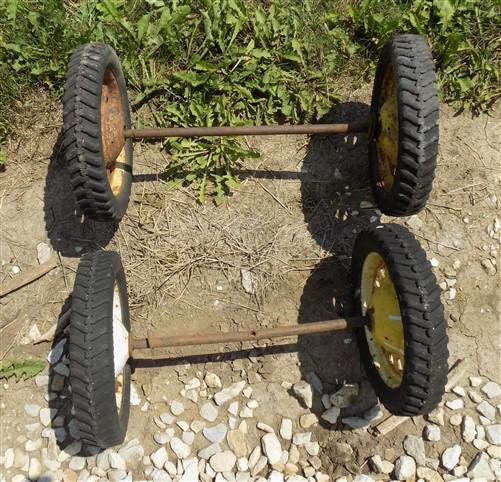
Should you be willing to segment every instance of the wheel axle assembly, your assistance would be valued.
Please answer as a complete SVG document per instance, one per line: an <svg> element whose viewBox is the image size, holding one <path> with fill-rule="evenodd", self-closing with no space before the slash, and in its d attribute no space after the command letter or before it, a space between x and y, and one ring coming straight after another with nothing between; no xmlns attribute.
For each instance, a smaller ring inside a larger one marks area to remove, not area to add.
<svg viewBox="0 0 501 482"><path fill-rule="evenodd" d="M238 343L293 336L303 336L352 329L357 335L361 355L368 377L381 401L390 412L404 416L427 414L438 405L444 392L447 375L448 341L440 291L424 250L408 230L399 224L373 224L357 234L352 253L351 276L353 292L352 316L338 319L234 332L199 332L161 337L134 338L131 331L125 274L118 252L98 251L83 255L77 271L72 301L69 354L74 414L84 443L104 448L121 443L125 437L129 417L131 360L136 350L224 343ZM300 125L181 127L155 129L136 129L132 127L125 80L119 60L113 49L105 44L87 44L75 50L69 62L64 95L64 123L63 144L73 192L78 206L85 216L104 221L118 222L125 214L131 189L133 166L132 140L174 137L296 134L366 134L368 145L368 169L374 199L380 211L391 216L410 216L424 208L432 187L438 147L438 102L432 53L426 41L418 35L393 35L383 47L376 72L369 117L352 123Z"/></svg>

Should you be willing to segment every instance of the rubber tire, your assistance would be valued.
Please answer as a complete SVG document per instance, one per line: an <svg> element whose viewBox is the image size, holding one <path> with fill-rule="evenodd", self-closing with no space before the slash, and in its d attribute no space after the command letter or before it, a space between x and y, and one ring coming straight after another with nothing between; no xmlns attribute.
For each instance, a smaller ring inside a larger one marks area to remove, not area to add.
<svg viewBox="0 0 501 482"><path fill-rule="evenodd" d="M374 121L375 127L369 140L369 171L373 193L378 207L383 213L393 216L407 216L415 214L424 208L431 191L435 174L439 137L439 108L434 65L431 51L425 39L418 35L408 34L397 34L388 40L382 50L376 72L371 103L371 117ZM397 100L399 133L398 146L398 157L393 186L389 191L378 185L379 180L376 144L380 92L384 74L389 63L394 68Z"/></svg>
<svg viewBox="0 0 501 482"><path fill-rule="evenodd" d="M357 334L362 360L370 381L382 403L391 413L401 416L411 416L427 414L437 407L445 391L448 369L448 338L443 306L440 299L440 291L425 252L411 233L404 227L394 224L387 224L368 228L360 233L355 242L352 260L352 275L354 291L355 315L362 315L360 293L362 266L369 252L377 252L382 256L389 270L398 298L404 331L404 353L405 359L403 377L401 385L393 389L384 382L376 368L370 353L364 328L358 329Z"/></svg>
<svg viewBox="0 0 501 482"><path fill-rule="evenodd" d="M126 212L131 188L133 156L132 141L128 138L125 143L126 169L120 191L114 196L110 187L103 159L101 137L101 91L106 68L111 68L118 82L123 106L125 128L130 128L131 120L126 85L120 62L114 50L107 44L91 43L78 47L73 53L69 62L63 98L63 145L66 163L70 174L71 186L79 209L90 218L102 221L120 220Z"/></svg>
<svg viewBox="0 0 501 482"><path fill-rule="evenodd" d="M113 301L114 285L116 281L121 297L122 321L130 333L130 325L125 276L119 255L115 252L102 252L86 253L81 259L77 271L72 300L69 353L70 363L70 382L72 391L74 415L81 435L81 442L104 449L122 443L125 437L128 423L130 403L130 363L126 364L123 372L124 378L122 400L120 410L116 407L113 344Z"/></svg>

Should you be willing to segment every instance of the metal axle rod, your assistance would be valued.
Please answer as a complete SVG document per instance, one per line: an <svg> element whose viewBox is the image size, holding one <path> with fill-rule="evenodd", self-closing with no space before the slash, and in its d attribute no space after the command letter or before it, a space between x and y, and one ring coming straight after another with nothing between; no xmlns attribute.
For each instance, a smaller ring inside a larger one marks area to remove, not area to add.
<svg viewBox="0 0 501 482"><path fill-rule="evenodd" d="M303 134L336 134L359 133L368 132L369 122L366 120L352 123L327 124L280 125L264 126L228 126L206 127L180 127L168 128L128 129L124 131L124 137L134 139L177 137L196 137L219 136L262 135Z"/></svg>
<svg viewBox="0 0 501 482"><path fill-rule="evenodd" d="M252 330L229 332L201 332L189 334L160 337L136 338L132 340L132 349L164 348L178 346L189 346L214 344L232 342L254 341L265 339L315 334L344 330L366 326L369 322L369 318L364 316L359 317L343 318L318 322L290 325Z"/></svg>

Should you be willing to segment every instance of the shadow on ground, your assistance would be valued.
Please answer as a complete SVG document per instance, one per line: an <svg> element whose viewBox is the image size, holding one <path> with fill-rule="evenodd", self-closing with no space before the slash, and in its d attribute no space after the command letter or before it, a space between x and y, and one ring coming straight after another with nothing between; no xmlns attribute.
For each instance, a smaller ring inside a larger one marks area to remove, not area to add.
<svg viewBox="0 0 501 482"><path fill-rule="evenodd" d="M352 312L351 295L352 290L350 276L351 253L357 234L367 225L379 222L379 211L375 210L368 177L368 159L365 133L344 135L317 135L311 137L302 166L301 181L301 196L304 219L313 238L323 250L332 254L324 259L314 268L305 284L299 308L298 323L306 323L350 316ZM346 383L360 383L360 394L352 406L342 410L340 417L360 415L375 404L377 399L366 378L361 362L354 332L338 332L317 336L303 336L298 339L298 354L303 380L310 381L311 372L315 372L323 383L323 393L332 393ZM340 103L319 122L326 123L351 122L365 118L369 115L369 105L355 102ZM321 393L314 390L313 411L320 416L325 409L321 401ZM327 428L332 428L332 424L320 419L320 423ZM339 421L334 428L342 428Z"/></svg>
<svg viewBox="0 0 501 482"><path fill-rule="evenodd" d="M69 174L65 164L62 142L62 133L60 132L52 152L47 172L44 190L44 216L47 234L53 249L59 252L64 257L79 257L85 252L103 248L109 243L117 228L118 224L93 221L79 214L71 188Z"/></svg>

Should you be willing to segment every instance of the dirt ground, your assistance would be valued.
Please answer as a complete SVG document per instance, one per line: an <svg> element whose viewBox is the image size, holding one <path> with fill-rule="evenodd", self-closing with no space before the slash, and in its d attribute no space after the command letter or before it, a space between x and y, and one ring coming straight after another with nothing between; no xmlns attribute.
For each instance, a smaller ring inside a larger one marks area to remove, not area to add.
<svg viewBox="0 0 501 482"><path fill-rule="evenodd" d="M261 159L246 162L240 171L241 187L220 207L197 204L195 195L188 187L167 193L162 184L162 171L169 158L156 144L135 144L133 190L128 212L118 227L87 221L77 215L60 151L61 106L42 97L28 99L18 116L15 135L9 140L7 172L0 174L0 284L14 277L14 265L24 273L37 266L37 244L47 242L61 265L36 282L0 299L0 358L46 357L51 343L33 344L29 334L35 324L41 334L53 327L71 295L78 258L84 251L103 248L120 251L127 275L133 331L137 336L179 334L192 330L230 330L328 319L351 313L349 277L351 249L358 232L370 223L393 222L407 225L438 265L433 269L442 287L450 340L450 364L461 358L467 375L478 375L501 382L501 283L500 254L501 232L501 160L500 151L501 115L470 117L467 113L457 114L446 106L442 106L440 151L434 189L425 211L410 219L385 217L374 207L367 174L367 152L363 137L302 136L246 138L246 142L262 154ZM315 370L328 393L345 382L362 382L363 389L357 403L348 410L355 414L373 405L376 400L361 366L355 341L350 333L307 337L271 345L231 344L227 346L142 352L132 379L141 397L154 407L176 396L185 382L198 372L213 371L226 383L244 378L260 393L259 404L275 408L263 411L259 419L276 427L281 415L308 413L281 385L284 380L293 383ZM423 419L409 420L385 438L321 424L313 430L320 445L324 472L334 475L357 473L370 455L395 448L406 433L423 430ZM24 437L27 419L22 405L33 399L43 405L43 389L36 388L32 380L19 382L11 380L0 388L2 451ZM148 454L155 448L153 414L134 405L127 438L139 437ZM369 86L353 93L329 115L329 119L356 119L368 113ZM460 436L453 429L430 449L430 456L436 456ZM345 460L336 452L336 442L347 442L355 452ZM317 398L312 410L320 415L323 406Z"/></svg>

